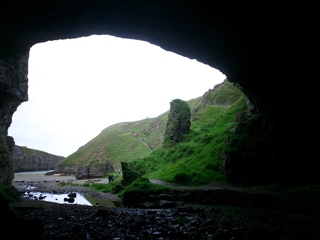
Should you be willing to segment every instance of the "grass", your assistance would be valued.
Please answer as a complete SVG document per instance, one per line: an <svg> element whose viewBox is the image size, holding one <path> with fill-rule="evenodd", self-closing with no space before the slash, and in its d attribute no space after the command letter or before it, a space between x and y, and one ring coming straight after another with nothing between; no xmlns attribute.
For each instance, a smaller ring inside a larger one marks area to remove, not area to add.
<svg viewBox="0 0 320 240"><path fill-rule="evenodd" d="M142 121L116 124L105 129L95 138L82 147L77 151L58 163L58 166L73 166L77 165L84 166L89 166L93 164L100 164L104 165L108 160L116 169L121 167L119 162L124 161L126 162L136 158L147 156L150 154L150 150L141 140L142 138L155 149L160 145L162 139L157 139L158 132L162 132L165 126L161 126L156 130L151 132L152 134L145 135L145 127L157 120L151 119L140 120ZM134 133L138 133L139 137L135 137Z"/></svg>
<svg viewBox="0 0 320 240"><path fill-rule="evenodd" d="M228 137L228 135L236 125L233 119L240 110L246 109L245 98L240 98L234 105L228 106L206 106L196 117L197 120L192 122L190 132L186 137L184 141L169 149L164 149L160 148L152 152L149 156L133 160L129 163L133 169L148 178L154 178L169 182L173 182L189 186L197 186L206 184L213 180L221 182L226 182L221 165L221 153L226 148L224 140Z"/></svg>
<svg viewBox="0 0 320 240"><path fill-rule="evenodd" d="M77 151L58 164L67 166L70 165L76 165L105 164L108 160L116 169L120 167L120 162L127 162L132 169L146 179L155 178L161 180L180 184L188 186L197 186L207 184L214 180L222 183L227 182L222 165L222 153L234 150L229 147L226 140L234 130L238 123L234 121L236 115L241 112L247 109L246 99L240 90L227 81L218 86L212 91L206 92L203 97L196 98L187 102L191 111L191 121L190 132L184 136L184 140L169 148L162 148L163 136L168 118L168 111L156 118L127 123L118 123L103 130L99 135ZM116 181L106 185L92 184L88 185L89 188L104 192L122 192L122 188L120 179L116 179ZM142 138L149 144L154 147L152 151L145 146L141 140ZM150 187L145 183L139 187L148 188ZM133 136L136 132L139 136L137 137ZM130 189L127 185L125 188Z"/></svg>

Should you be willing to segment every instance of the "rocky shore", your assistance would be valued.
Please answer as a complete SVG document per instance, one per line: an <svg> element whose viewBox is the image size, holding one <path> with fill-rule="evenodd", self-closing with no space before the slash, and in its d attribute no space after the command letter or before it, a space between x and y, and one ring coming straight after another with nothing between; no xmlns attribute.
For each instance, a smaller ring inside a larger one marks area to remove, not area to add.
<svg viewBox="0 0 320 240"><path fill-rule="evenodd" d="M175 207L164 208L140 207L116 207L74 205L60 204L41 201L25 200L18 202L10 203L10 209L23 224L19 224L20 228L26 227L30 237L34 239L147 239L240 239L286 240L301 239L315 240L320 238L320 226L319 203L318 199L307 198L298 196L257 192L246 192L239 189L224 189L220 186L212 189L206 188L194 189L182 188L173 190L172 195L176 198ZM74 191L71 186L63 187L57 185L59 179L36 181L16 179L13 185L18 189L22 190L22 185L34 184L39 190L63 192ZM92 193L88 190L82 189L90 194L97 194L101 197L117 201L122 201L118 197L111 194ZM17 234L17 238L23 232L19 231L11 235Z"/></svg>
<svg viewBox="0 0 320 240"><path fill-rule="evenodd" d="M83 195L90 195L92 198L103 199L115 202L120 202L121 198L114 194L90 191L88 188L81 186L84 184L90 182L100 183L107 184L108 180L104 178L96 179L82 180L78 180L73 176L49 175L40 175L36 174L32 175L25 174L23 175L17 175L13 181L13 185L16 189L22 193L30 191L37 192L44 192L58 194L64 194L68 193L77 192ZM78 186L67 185L69 186L61 186L58 184L63 182L66 183L71 183ZM32 188L32 190L29 189Z"/></svg>

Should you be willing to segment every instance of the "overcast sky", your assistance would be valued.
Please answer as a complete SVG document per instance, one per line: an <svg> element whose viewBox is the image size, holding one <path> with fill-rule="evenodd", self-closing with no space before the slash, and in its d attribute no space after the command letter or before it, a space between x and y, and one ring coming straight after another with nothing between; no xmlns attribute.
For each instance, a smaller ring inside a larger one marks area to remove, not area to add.
<svg viewBox="0 0 320 240"><path fill-rule="evenodd" d="M105 128L118 122L129 122L156 117L170 109L170 102L174 99L190 100L201 96L207 91L227 78L219 71L197 61L186 58L171 52L165 51L159 47L142 41L105 36L93 36L76 39L52 41L35 45L30 50L28 79L29 79L28 101L21 104L13 116L13 120L7 135L14 137L16 145L23 146L61 156L67 157L95 137Z"/></svg>

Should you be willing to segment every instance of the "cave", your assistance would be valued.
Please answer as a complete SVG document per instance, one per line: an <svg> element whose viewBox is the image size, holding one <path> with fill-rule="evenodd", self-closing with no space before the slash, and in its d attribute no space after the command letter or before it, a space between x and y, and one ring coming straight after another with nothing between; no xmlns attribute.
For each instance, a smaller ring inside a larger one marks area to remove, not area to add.
<svg viewBox="0 0 320 240"><path fill-rule="evenodd" d="M316 89L312 84L306 85L305 76L301 74L308 60L304 55L312 46L305 24L307 18L297 18L295 11L289 11L285 7L270 4L264 6L215 4L211 1L155 1L139 0L135 1L113 0L77 0L33 1L12 0L0 2L0 143L0 183L11 185L14 176L12 158L14 140L8 133L13 114L21 103L28 101L28 56L30 48L35 44L52 40L68 39L103 34L146 41L178 54L201 62L219 70L227 76L228 80L241 89L247 97L251 114L257 114L259 118L247 123L246 128L254 144L248 147L245 142L240 150L225 157L231 164L233 180L242 183L251 183L279 181L290 183L314 182L318 181L315 132L316 127L311 119L317 108ZM303 6L296 6L301 12Z"/></svg>

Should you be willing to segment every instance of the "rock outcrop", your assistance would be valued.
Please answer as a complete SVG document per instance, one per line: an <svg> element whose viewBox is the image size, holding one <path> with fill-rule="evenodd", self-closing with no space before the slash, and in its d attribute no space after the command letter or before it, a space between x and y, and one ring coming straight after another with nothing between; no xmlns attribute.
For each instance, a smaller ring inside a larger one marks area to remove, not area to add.
<svg viewBox="0 0 320 240"><path fill-rule="evenodd" d="M209 105L228 106L229 106L236 102L243 94L239 88L235 86L226 79L221 83L216 85L215 85L213 89L210 89L206 92L204 94L202 98L202 108L204 108ZM223 94L219 94L222 88L225 93ZM232 95L227 93L232 92ZM228 91L224 90L228 88ZM246 104L249 106L249 103Z"/></svg>
<svg viewBox="0 0 320 240"><path fill-rule="evenodd" d="M112 165L109 161L107 161L103 164L97 164L93 163L89 165L84 166L78 165L69 166L65 165L59 165L55 166L54 171L56 173L61 173L65 175L75 175L76 179L82 179L101 178L106 177L107 173L112 171L113 173L114 169Z"/></svg>
<svg viewBox="0 0 320 240"><path fill-rule="evenodd" d="M13 151L14 172L31 171L40 171L53 170L58 163L59 162L64 159L64 157L55 155L41 151L15 145Z"/></svg>
<svg viewBox="0 0 320 240"><path fill-rule="evenodd" d="M15 144L14 139L6 134L11 124L13 114L21 103L28 100L28 80L27 76L28 72L28 63L29 53L26 52L21 54L9 57L4 60L0 56L0 183L11 185L14 177L13 156L13 148Z"/></svg>
<svg viewBox="0 0 320 240"><path fill-rule="evenodd" d="M102 165L101 164L95 165L97 164L92 164L89 166L78 166L77 171L75 175L76 179L83 179L98 178L102 178L107 176L105 175L109 172L115 171L114 170L111 163L107 161L106 164Z"/></svg>
<svg viewBox="0 0 320 240"><path fill-rule="evenodd" d="M175 99L170 102L170 109L166 126L163 143L162 144L163 147L169 147L183 140L185 134L189 133L191 124L190 117L191 119L191 111L189 106L188 103L182 100L178 99Z"/></svg>

